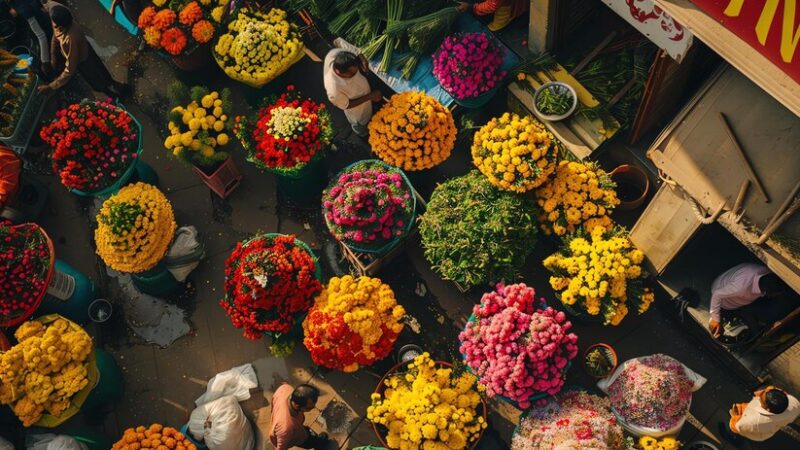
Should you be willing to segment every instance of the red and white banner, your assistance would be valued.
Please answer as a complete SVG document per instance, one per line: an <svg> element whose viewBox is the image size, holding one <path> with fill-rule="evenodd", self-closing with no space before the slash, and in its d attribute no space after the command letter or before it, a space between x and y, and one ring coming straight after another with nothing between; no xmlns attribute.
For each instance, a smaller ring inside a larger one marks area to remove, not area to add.
<svg viewBox="0 0 800 450"><path fill-rule="evenodd" d="M650 39L655 44L666 51L673 59L680 62L693 43L693 35L658 6L651 0L602 0L605 4L623 18L635 28Z"/></svg>

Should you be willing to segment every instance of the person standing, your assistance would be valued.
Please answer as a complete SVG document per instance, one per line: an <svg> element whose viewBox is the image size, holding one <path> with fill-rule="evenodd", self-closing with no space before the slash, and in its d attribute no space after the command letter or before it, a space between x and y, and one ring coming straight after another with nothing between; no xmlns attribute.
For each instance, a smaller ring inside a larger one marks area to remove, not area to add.
<svg viewBox="0 0 800 450"><path fill-rule="evenodd" d="M363 137L368 134L367 126L372 116L372 103L381 102L382 96L380 90L371 90L369 83L364 74L368 69L366 58L343 49L333 49L325 56L323 73L324 79L324 85L328 98L332 104L344 111L345 115L353 130L357 135Z"/></svg>
<svg viewBox="0 0 800 450"><path fill-rule="evenodd" d="M26 20L32 32L36 38L39 44L40 58L42 65L42 71L46 76L50 76L52 69L50 56L49 39L47 31L43 28L42 24L49 24L48 18L42 9L39 0L7 0L9 4L11 16L19 16Z"/></svg>
<svg viewBox="0 0 800 450"><path fill-rule="evenodd" d="M796 420L800 415L800 403L797 398L788 394L784 391L773 386L770 386L762 390L756 391L752 400L748 403L734 404L730 411L731 418L727 426L723 423L717 424L720 434L735 445L741 444L742 438L752 441L766 441L776 434L780 429Z"/></svg>
<svg viewBox="0 0 800 450"><path fill-rule="evenodd" d="M477 16L482 16L494 14L493 20L488 26L489 30L493 32L498 31L505 27L514 19L528 12L530 5L530 0L485 0L472 4L465 2L458 2L457 9L462 13L470 10Z"/></svg>
<svg viewBox="0 0 800 450"><path fill-rule="evenodd" d="M326 433L316 434L304 425L306 413L314 409L320 393L316 387L304 383L295 388L284 382L275 392L272 398L272 404L271 421L269 435L270 442L275 450L287 450L292 447L298 447L317 450L326 450L330 442Z"/></svg>
<svg viewBox="0 0 800 450"><path fill-rule="evenodd" d="M66 6L51 0L45 4L45 8L48 12L52 23L53 35L51 43L51 59L58 75L52 82L38 87L38 91L43 93L60 89L65 85L78 73L89 83L93 90L104 93L110 97L122 97L128 95L130 90L128 86L113 79L107 68L89 43L80 25L74 21L72 13Z"/></svg>

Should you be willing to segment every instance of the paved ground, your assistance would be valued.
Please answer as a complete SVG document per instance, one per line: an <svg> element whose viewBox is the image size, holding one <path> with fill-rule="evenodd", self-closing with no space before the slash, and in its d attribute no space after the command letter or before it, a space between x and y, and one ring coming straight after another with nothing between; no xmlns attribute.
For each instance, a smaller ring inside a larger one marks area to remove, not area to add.
<svg viewBox="0 0 800 450"><path fill-rule="evenodd" d="M118 436L125 427L154 422L180 427L196 399L204 390L203 382L223 370L246 363L254 363L262 389L243 405L256 424L263 426L271 390L281 381L311 381L327 392L317 411L308 417L319 428L326 422L346 448L378 442L363 417L371 394L381 374L393 364L388 360L352 375L317 370L301 346L288 358L271 358L264 341L247 341L232 325L218 303L222 293L224 260L237 241L258 230L294 233L318 251L326 278L350 270L339 261L335 246L327 236L317 211L291 210L277 199L274 178L245 163L241 149L234 144L231 152L245 178L240 188L226 201L218 201L188 168L168 157L161 144L163 89L173 77L234 89L237 114L250 112L244 89L212 67L199 73L177 73L166 61L150 53L136 53L136 42L122 31L93 0L79 0L78 17L94 37L116 76L129 79L135 87L135 100L125 104L144 126L145 149L142 157L158 171L161 188L173 203L179 225L196 225L207 248L206 258L192 275L190 294L169 301L186 310L193 331L165 349L149 345L127 331L122 314L117 314L113 323L95 331L99 343L112 350L125 374L125 396L100 422L110 436ZM611 343L623 359L659 352L670 354L710 380L694 397L691 418L681 434L682 441L713 440L717 422L725 419L731 403L749 399L747 386L733 377L725 366L715 361L657 306L640 318L632 315L616 328L587 324L576 324L581 348L598 341ZM416 342L442 358L454 356L456 335L470 309L481 298L478 290L463 295L450 283L441 281L424 259L418 242L411 240L407 251L379 273L419 325L406 329L400 342ZM100 285L102 292L118 306L124 302L119 289L93 254L91 211L92 202L69 195L53 177L41 177L51 192L51 201L41 222L53 237L59 257L88 274ZM315 99L322 99L321 66L306 58L266 89L280 90L290 82ZM448 162L424 174L412 174L411 180L427 199L436 182L468 171L467 150L462 143ZM498 434L488 436L481 445L487 448L500 448L509 441L517 411L496 404L491 419ZM330 157L330 173L369 154L365 144L344 131L337 142L339 150ZM550 242L541 242L529 262L524 281L541 289L540 294L552 299L540 261L555 249ZM784 434L757 448L775 450L800 448L799 442ZM572 368L567 383L590 387L592 381L577 367ZM339 129L347 130L343 116L337 113L334 118ZM486 110L502 111L502 99ZM420 284L425 286L424 296L417 295Z"/></svg>

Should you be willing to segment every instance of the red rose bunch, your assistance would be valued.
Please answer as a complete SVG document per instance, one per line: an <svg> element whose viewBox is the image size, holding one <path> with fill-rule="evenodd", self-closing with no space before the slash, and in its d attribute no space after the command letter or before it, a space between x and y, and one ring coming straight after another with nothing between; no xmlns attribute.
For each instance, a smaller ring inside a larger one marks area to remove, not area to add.
<svg viewBox="0 0 800 450"><path fill-rule="evenodd" d="M234 132L241 141L248 154L248 159L261 169L284 173L295 173L304 167L317 155L321 155L330 143L333 135L330 114L323 103L317 103L305 98L290 85L286 92L277 97L270 97L254 118L237 117Z"/></svg>
<svg viewBox="0 0 800 450"><path fill-rule="evenodd" d="M38 225L32 224L12 225L0 223L0 326L5 327L20 323L33 313L40 303L48 285L54 259L49 239Z"/></svg>
<svg viewBox="0 0 800 450"><path fill-rule="evenodd" d="M55 120L40 130L40 137L54 149L51 157L54 171L59 174L63 185L70 189L90 192L104 189L119 179L138 156L140 137L140 126L127 111L109 101L95 101L85 100L58 111Z"/></svg>
<svg viewBox="0 0 800 450"><path fill-rule="evenodd" d="M244 328L244 336L249 339L258 339L265 333L273 335L289 333L301 315L311 307L314 297L322 290L322 286L316 275L317 264L309 249L292 235L268 235L260 234L244 242L239 242L226 262L225 275L225 297L220 303L230 317L235 328Z"/></svg>

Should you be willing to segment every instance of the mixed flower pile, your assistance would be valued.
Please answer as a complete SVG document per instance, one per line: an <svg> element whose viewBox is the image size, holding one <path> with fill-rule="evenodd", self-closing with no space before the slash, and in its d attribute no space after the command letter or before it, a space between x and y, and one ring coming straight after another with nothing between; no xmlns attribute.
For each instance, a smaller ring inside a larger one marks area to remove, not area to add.
<svg viewBox="0 0 800 450"><path fill-rule="evenodd" d="M10 326L18 323L32 314L39 305L47 287L54 260L49 240L40 227L34 224L23 224L14 226L0 223L0 326Z"/></svg>
<svg viewBox="0 0 800 450"><path fill-rule="evenodd" d="M236 328L243 328L245 338L256 340L266 333L272 336L288 334L312 305L314 298L322 291L322 286L316 275L317 264L309 249L292 235L269 235L259 234L244 242L239 242L225 263L225 297L220 303Z"/></svg>
<svg viewBox="0 0 800 450"><path fill-rule="evenodd" d="M572 326L563 312L558 312L550 307L538 309L534 289L523 284L515 284L507 286L498 285L496 291L484 294L480 304L473 307L473 316L459 337L461 343L460 350L464 356L466 364L486 388L489 396L500 395L513 401L522 409L527 409L531 404L530 397L540 393L554 395L560 391L564 383L564 373L568 364L577 354L577 335L568 332Z"/></svg>
<svg viewBox="0 0 800 450"><path fill-rule="evenodd" d="M609 230L613 225L609 215L615 206L620 202L616 194L616 186L609 175L594 162L561 161L556 168L555 175L551 180L536 190L541 227L546 234L554 233L559 236L574 232L581 227L589 233L595 226L602 226Z"/></svg>
<svg viewBox="0 0 800 450"><path fill-rule="evenodd" d="M90 337L80 326L57 316L57 319L46 324L37 320L25 322L17 329L14 335L19 343L0 356L0 404L9 405L25 427L29 427L39 421L44 413L58 417L70 407L72 397L89 384L87 362L93 350L93 345Z"/></svg>
<svg viewBox="0 0 800 450"><path fill-rule="evenodd" d="M390 287L377 278L361 277L355 279L349 275L341 277L333 277L317 298L303 324L305 334L304 343L309 352L314 363L322 366L347 372L354 372L361 366L368 366L386 357L390 352L404 325L400 322L406 311L398 304Z"/></svg>
<svg viewBox="0 0 800 450"><path fill-rule="evenodd" d="M277 77L303 56L303 44L296 26L288 22L286 12L274 7L267 13L243 7L238 10L234 18L227 26L227 33L220 36L214 48L214 55L218 64L229 77L252 86L260 87Z"/></svg>
<svg viewBox="0 0 800 450"><path fill-rule="evenodd" d="M607 450L622 450L627 449L623 430L611 411L608 399L584 392L576 391L566 391L552 398L543 405L538 405L527 412L520 422L512 438L511 450L578 449Z"/></svg>
<svg viewBox="0 0 800 450"><path fill-rule="evenodd" d="M643 436L638 440L638 444L641 450L679 450L683 444L674 437L670 436L659 438L648 436Z"/></svg>
<svg viewBox="0 0 800 450"><path fill-rule="evenodd" d="M163 193L154 186L140 182L124 187L104 202L97 216L98 227L95 231L96 252L107 265L117 271L128 273L140 273L153 268L160 262L168 250L176 229L176 224L172 207Z"/></svg>
<svg viewBox="0 0 800 450"><path fill-rule="evenodd" d="M456 374L452 368L443 367L431 360L428 353L423 353L407 365L407 372L394 374L384 381L383 392L372 394L372 405L367 408L367 419L385 428L385 442L390 449L418 449L451 450L465 449L479 439L487 424L482 415L485 407L478 391L477 379L469 373Z"/></svg>
<svg viewBox="0 0 800 450"><path fill-rule="evenodd" d="M137 157L140 147L140 127L128 112L109 101L96 101L84 100L56 112L56 119L41 129L40 137L54 149L51 156L54 171L59 174L62 184L68 188L87 192L98 191L110 186L122 176Z"/></svg>
<svg viewBox="0 0 800 450"><path fill-rule="evenodd" d="M420 234L426 258L432 266L444 279L453 280L467 287L498 282L502 280L513 281L536 243L537 229L535 218L535 203L530 199L496 189L479 173L473 170L466 175L451 179L437 186L432 195L426 211L421 217Z"/></svg>
<svg viewBox="0 0 800 450"><path fill-rule="evenodd" d="M632 244L624 230L616 228L607 231L603 226L596 226L586 238L581 234L572 235L567 238L558 252L546 258L543 262L544 267L554 273L550 280L551 287L560 293L560 301L569 307L575 304L591 316L602 315L605 324L618 325L628 313L628 303L636 308L640 314L646 311L654 299L653 291L643 287L643 273L641 264L645 255Z"/></svg>
<svg viewBox="0 0 800 450"><path fill-rule="evenodd" d="M632 425L660 430L669 430L676 426L688 413L695 384L687 375L683 364L668 356L661 354L656 354L627 361L608 388L609 399L615 411L628 423Z"/></svg>
<svg viewBox="0 0 800 450"><path fill-rule="evenodd" d="M252 119L238 115L234 131L248 154L247 159L260 168L282 174L295 174L305 167L312 159L321 157L331 142L334 133L330 113L324 105L303 97L293 86L289 85L284 93L277 97L268 98L265 104Z"/></svg>
<svg viewBox="0 0 800 450"><path fill-rule="evenodd" d="M406 235L410 228L415 205L411 188L400 170L386 165L377 160L359 162L342 171L330 186L323 193L322 201L324 218L332 235L338 240L352 244L360 248L379 248Z"/></svg>
<svg viewBox="0 0 800 450"><path fill-rule="evenodd" d="M196 445L190 441L187 437L174 428L164 426L156 423L149 426L150 427L139 426L135 428L129 428L125 430L120 440L113 444L111 450L136 450L144 448L148 448L157 449L196 450Z"/></svg>
<svg viewBox="0 0 800 450"><path fill-rule="evenodd" d="M218 19L212 22L212 0L172 0L168 2L164 0L153 1L153 5L143 9L138 18L138 27L142 30L144 41L151 47L158 50L162 50L171 55L175 56L191 52L199 45L207 43L215 36ZM213 0L217 2L221 5L227 4L227 0Z"/></svg>
<svg viewBox="0 0 800 450"><path fill-rule="evenodd" d="M520 117L516 114L504 113L501 117L492 119L475 134L471 152L474 164L489 180L495 186L504 190L522 193L543 185L555 171L558 152L557 142L550 132L539 122L531 116Z"/></svg>
<svg viewBox="0 0 800 450"><path fill-rule="evenodd" d="M451 112L433 98L421 92L410 91L393 95L388 102L374 114L369 124L369 143L374 153L386 163L410 171L426 169L436 166L448 158L455 144L456 136L456 128Z"/></svg>
<svg viewBox="0 0 800 450"><path fill-rule="evenodd" d="M495 39L481 32L460 33L447 37L433 56L433 73L446 92L456 99L463 99L474 98L499 86L506 73L499 68L505 57L505 50Z"/></svg>
<svg viewBox="0 0 800 450"><path fill-rule="evenodd" d="M217 149L229 143L229 124L228 120L231 110L230 91L226 89L209 92L206 88L198 86L189 89L179 82L175 82L168 90L168 95L173 104L168 116L168 127L171 134L164 141L165 148L171 151L174 156L196 166L209 168L226 159L228 154Z"/></svg>

